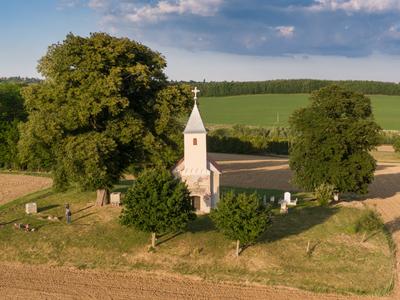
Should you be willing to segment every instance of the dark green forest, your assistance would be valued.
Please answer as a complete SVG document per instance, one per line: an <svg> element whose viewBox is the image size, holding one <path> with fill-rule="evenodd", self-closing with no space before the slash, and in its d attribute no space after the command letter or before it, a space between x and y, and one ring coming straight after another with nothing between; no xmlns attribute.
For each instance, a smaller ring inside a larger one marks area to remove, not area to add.
<svg viewBox="0 0 400 300"><path fill-rule="evenodd" d="M196 85L201 91L201 96L206 97L231 96L237 95L260 94L282 94L305 93L307 94L324 87L335 84L350 91L357 92L364 94L371 95L377 94L382 95L400 95L400 84L388 82L368 81L338 81L324 80L302 79L293 79L289 80L272 80L264 81L242 82L229 82L225 81L221 82L194 82L196 81L184 82L193 86Z"/></svg>

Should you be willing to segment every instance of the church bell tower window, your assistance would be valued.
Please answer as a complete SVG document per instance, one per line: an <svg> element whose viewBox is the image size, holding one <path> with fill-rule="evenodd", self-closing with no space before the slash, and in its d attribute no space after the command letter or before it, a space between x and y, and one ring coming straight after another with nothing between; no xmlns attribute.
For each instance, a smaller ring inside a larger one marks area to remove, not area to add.
<svg viewBox="0 0 400 300"><path fill-rule="evenodd" d="M194 138L193 141L193 145L197 145L197 138Z"/></svg>

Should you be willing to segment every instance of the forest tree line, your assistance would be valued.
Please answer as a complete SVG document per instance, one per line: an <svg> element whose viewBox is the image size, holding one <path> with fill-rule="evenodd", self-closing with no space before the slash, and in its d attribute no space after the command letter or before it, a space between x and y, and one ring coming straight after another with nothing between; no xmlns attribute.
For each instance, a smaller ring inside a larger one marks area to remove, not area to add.
<svg viewBox="0 0 400 300"><path fill-rule="evenodd" d="M201 96L206 97L232 96L237 95L264 94L288 94L303 93L307 94L324 87L334 84L351 91L369 95L377 94L384 95L400 95L400 84L391 82L367 81L355 81L351 80L343 81L319 80L307 79L291 79L289 80L274 80L260 81L238 82L233 81L211 82L194 82L196 81L184 82L193 86L196 85L201 91Z"/></svg>

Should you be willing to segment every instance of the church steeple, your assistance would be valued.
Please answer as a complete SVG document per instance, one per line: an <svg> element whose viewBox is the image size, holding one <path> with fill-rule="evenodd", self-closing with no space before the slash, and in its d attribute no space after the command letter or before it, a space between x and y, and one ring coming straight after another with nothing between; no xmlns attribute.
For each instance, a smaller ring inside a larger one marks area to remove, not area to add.
<svg viewBox="0 0 400 300"><path fill-rule="evenodd" d="M192 91L195 95L194 97L195 103L184 131L184 162L185 164L184 173L189 174L204 174L209 172L207 168L207 153L206 138L207 132L205 128L198 109L197 104L197 93L200 91L196 88Z"/></svg>
<svg viewBox="0 0 400 300"><path fill-rule="evenodd" d="M194 93L194 99L195 103L192 111L183 134L190 133L206 133L206 130L202 121L197 105L197 93L201 92L196 88L195 86L195 89L191 91Z"/></svg>
<svg viewBox="0 0 400 300"><path fill-rule="evenodd" d="M191 133L206 133L206 131L197 106L197 103L195 102L194 106L184 131L184 134Z"/></svg>

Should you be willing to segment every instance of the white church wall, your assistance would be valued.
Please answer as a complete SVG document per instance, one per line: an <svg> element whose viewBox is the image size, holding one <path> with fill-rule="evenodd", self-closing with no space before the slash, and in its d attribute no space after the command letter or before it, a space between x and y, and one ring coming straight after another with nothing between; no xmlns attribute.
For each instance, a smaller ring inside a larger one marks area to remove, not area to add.
<svg viewBox="0 0 400 300"><path fill-rule="evenodd" d="M185 134L184 139L184 162L185 166L184 171L185 174L208 174L209 172L207 169L207 159L206 138L206 134L202 133L193 133L189 134Z"/></svg>

